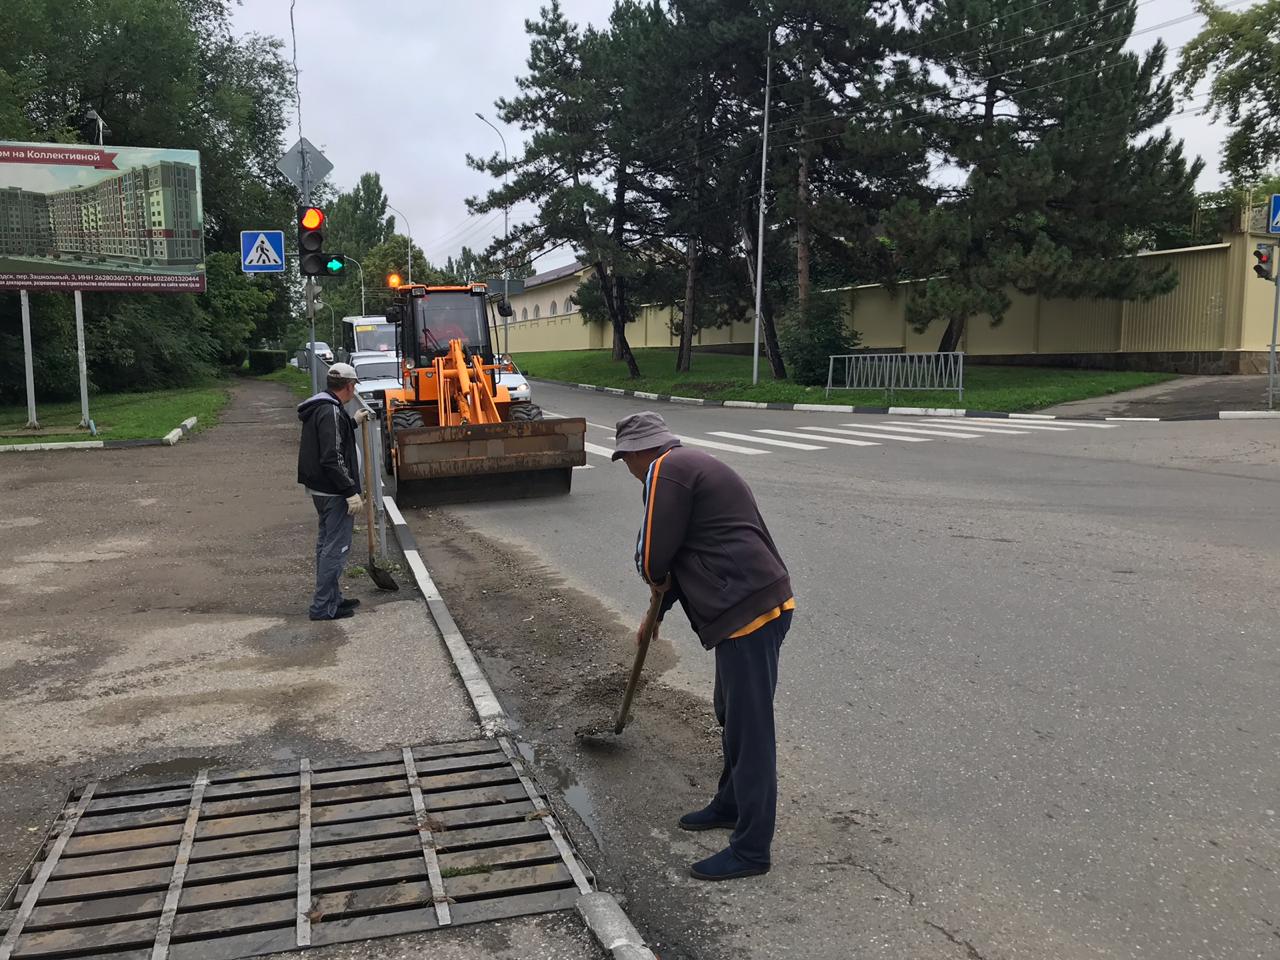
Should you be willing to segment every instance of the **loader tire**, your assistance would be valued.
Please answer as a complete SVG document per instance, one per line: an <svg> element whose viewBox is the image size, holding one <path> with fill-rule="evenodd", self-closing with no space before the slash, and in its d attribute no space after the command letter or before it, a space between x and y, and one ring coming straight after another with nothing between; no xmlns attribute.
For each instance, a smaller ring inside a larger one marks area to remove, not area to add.
<svg viewBox="0 0 1280 960"><path fill-rule="evenodd" d="M393 426L397 429L411 429L423 427L425 423L422 413L417 410L401 410L393 412L392 418Z"/></svg>
<svg viewBox="0 0 1280 960"><path fill-rule="evenodd" d="M536 421L545 419L542 409L537 405L527 402L511 404L511 419L514 421Z"/></svg>

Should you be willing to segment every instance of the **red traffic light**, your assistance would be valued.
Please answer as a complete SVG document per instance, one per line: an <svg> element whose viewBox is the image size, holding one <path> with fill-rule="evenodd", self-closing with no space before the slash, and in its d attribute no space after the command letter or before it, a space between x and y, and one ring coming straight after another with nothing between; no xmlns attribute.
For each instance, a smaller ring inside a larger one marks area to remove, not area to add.
<svg viewBox="0 0 1280 960"><path fill-rule="evenodd" d="M1276 279L1276 274L1274 260L1274 247L1269 244L1259 244L1252 253L1256 262L1253 268L1256 276L1261 279L1271 281Z"/></svg>
<svg viewBox="0 0 1280 960"><path fill-rule="evenodd" d="M307 207L301 212L299 220L301 226L306 229L313 230L320 228L323 224L325 219L325 214L319 208L311 207Z"/></svg>

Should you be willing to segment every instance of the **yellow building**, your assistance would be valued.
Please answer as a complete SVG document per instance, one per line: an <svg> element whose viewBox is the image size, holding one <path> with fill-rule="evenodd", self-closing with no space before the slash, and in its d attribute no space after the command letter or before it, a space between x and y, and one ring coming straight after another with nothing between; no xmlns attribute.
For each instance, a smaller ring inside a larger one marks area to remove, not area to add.
<svg viewBox="0 0 1280 960"><path fill-rule="evenodd" d="M1173 263L1180 281L1174 291L1145 302L1053 299L1008 290L1012 305L1000 324L993 326L986 316L971 317L961 347L971 361L1213 373L1265 373L1275 287L1254 276L1252 253L1258 243L1273 239L1256 232L1239 232L1218 244L1141 254L1153 264ZM525 279L525 293L511 298L515 313L510 328L511 351L516 353L605 348L612 342L606 324L585 323L571 297L591 268L574 264ZM862 349L915 352L936 350L944 328L939 321L918 333L905 319L914 283L904 283L892 290L873 284L834 290L845 298L851 326L860 334ZM674 309L648 307L627 330L632 347L676 346L670 327ZM694 344L747 347L753 340L751 316L723 328L703 331Z"/></svg>

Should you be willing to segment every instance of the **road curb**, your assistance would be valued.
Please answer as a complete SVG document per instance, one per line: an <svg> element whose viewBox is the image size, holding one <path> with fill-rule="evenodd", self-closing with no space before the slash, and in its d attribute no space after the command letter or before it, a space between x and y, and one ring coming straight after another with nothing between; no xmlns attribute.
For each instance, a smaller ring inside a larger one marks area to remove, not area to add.
<svg viewBox="0 0 1280 960"><path fill-rule="evenodd" d="M155 446L172 446L176 444L193 430L198 421L198 417L190 417L161 438L149 438L122 440L100 440L0 445L0 452L29 452L63 450L115 449Z"/></svg>
<svg viewBox="0 0 1280 960"><path fill-rule="evenodd" d="M394 499L384 495L383 503L395 537L405 557L417 587L425 601L472 703L485 735L494 739L514 733L518 726L506 712L451 614L423 561L415 538ZM656 956L644 943L643 938L612 895L605 892L595 891L583 895L577 902L577 909L601 947L616 960L656 960Z"/></svg>
<svg viewBox="0 0 1280 960"><path fill-rule="evenodd" d="M1131 417L1086 415L1072 416L975 410L963 408L879 407L817 403L791 403L704 399L653 393L527 376L530 381L613 395L677 404L807 412L826 412L878 415L1005 419L1064 420L1110 422L1181 422L1215 420L1280 419L1280 411L1218 411L1213 413L1163 417Z"/></svg>
<svg viewBox="0 0 1280 960"><path fill-rule="evenodd" d="M612 895L600 891L582 896L577 903L578 911L601 946L616 960L656 960L656 956L645 944L643 938Z"/></svg>

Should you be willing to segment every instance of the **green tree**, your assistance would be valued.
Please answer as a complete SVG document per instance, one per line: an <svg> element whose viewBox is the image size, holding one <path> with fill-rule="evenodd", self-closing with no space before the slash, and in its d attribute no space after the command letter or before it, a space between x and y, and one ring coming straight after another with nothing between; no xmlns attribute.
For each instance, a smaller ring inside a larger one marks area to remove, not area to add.
<svg viewBox="0 0 1280 960"><path fill-rule="evenodd" d="M1208 106L1215 121L1225 119L1232 128L1223 145L1223 167L1236 185L1248 182L1273 163L1280 150L1280 105L1274 93L1280 83L1280 0L1264 0L1238 11L1228 11L1210 0L1195 0L1195 10L1207 20L1201 32L1184 46L1174 80L1188 98L1208 78Z"/></svg>
<svg viewBox="0 0 1280 960"><path fill-rule="evenodd" d="M618 297L616 281L625 256L620 234L626 217L627 165L609 154L604 140L609 131L609 94L614 87L603 73L605 36L592 29L584 32L566 19L557 0L552 0L537 19L524 22L531 41L527 75L517 78L518 96L495 103L501 120L531 133L523 153L507 163L496 154L488 158L467 157L470 165L499 179L510 173L509 182L467 202L473 212L482 213L528 201L538 205L537 218L513 225L509 241L496 242L491 251L509 260L521 260L565 245L582 252L598 278L614 331L615 354L627 364L631 377L639 377L639 368L625 336L626 301ZM607 177L612 173L616 185L612 201L605 191Z"/></svg>
<svg viewBox="0 0 1280 960"><path fill-rule="evenodd" d="M934 89L924 131L939 157L963 175L961 183L937 185L931 200L905 199L893 212L887 233L905 274L925 279L909 302L909 317L921 330L935 319L946 323L939 349L958 349L968 316L985 315L998 324L1009 305L1005 287L1057 297L1144 299L1173 288L1177 279L1171 267L1154 267L1133 258L1153 226L1174 212L1190 220L1199 161L1189 164L1163 123L1173 110L1172 84L1161 76L1166 50L1160 42L1143 55L1125 50L1137 10L1135 1L1063 0L1017 7L992 20L987 0L935 0L923 22L919 55L946 76Z"/></svg>

